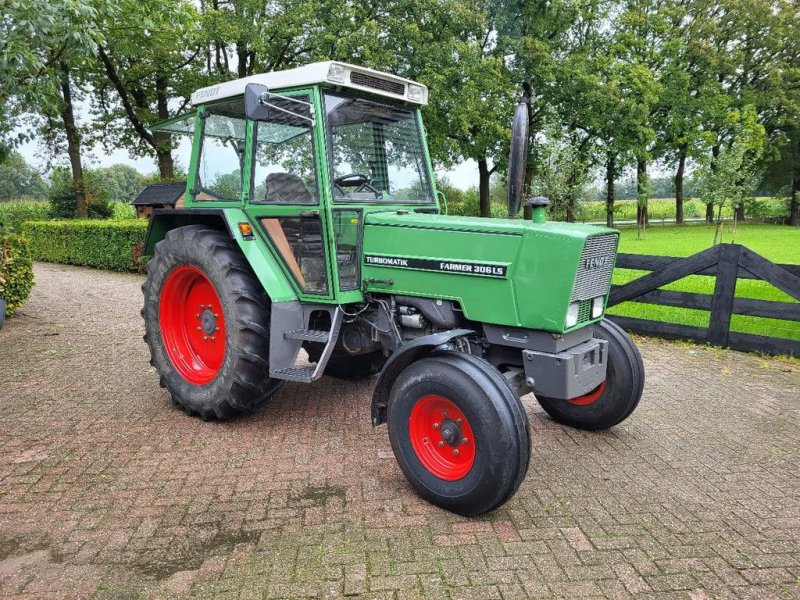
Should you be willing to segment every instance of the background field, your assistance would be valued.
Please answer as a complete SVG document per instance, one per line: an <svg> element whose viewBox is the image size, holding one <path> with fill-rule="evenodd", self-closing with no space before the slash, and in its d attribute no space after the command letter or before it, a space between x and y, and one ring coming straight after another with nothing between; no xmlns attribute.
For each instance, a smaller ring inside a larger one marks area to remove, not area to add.
<svg viewBox="0 0 800 600"><path fill-rule="evenodd" d="M686 257L710 247L714 236L714 226L704 225L654 226L646 230L644 239L638 239L636 228L621 228L620 253L647 254ZM724 224L722 242L742 244L773 262L788 264L800 264L800 229L784 226L746 223L738 224L734 233L730 224ZM702 327L708 327L709 311L677 308L629 302L608 309L608 314L671 322ZM731 328L735 331L795 339L800 339L800 323L766 318L733 315ZM758 280L739 280L736 289L737 297L788 302L795 302L792 298L766 282ZM714 277L704 276L690 276L668 285L662 289L711 294L714 289ZM613 284L624 284L648 272L628 269L615 269L612 280Z"/></svg>
<svg viewBox="0 0 800 600"><path fill-rule="evenodd" d="M788 212L788 198L770 197L753 197L745 200L745 218L774 219L784 218ZM674 221L675 215L675 198L651 198L648 202L648 216L651 221ZM580 204L577 213L577 219L581 221L605 221L606 217L605 203L600 201L586 202ZM630 220L636 220L637 200L617 200L614 205L614 218L621 221ZM684 204L684 219L704 218L706 213L706 205L701 199L685 199ZM722 216L728 218L733 216L733 208L728 204L722 208Z"/></svg>

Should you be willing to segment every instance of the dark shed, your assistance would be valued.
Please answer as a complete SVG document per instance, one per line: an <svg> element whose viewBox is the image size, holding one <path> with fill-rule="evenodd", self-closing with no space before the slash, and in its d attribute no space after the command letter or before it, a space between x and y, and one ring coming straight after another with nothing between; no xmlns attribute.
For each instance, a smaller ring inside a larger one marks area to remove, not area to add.
<svg viewBox="0 0 800 600"><path fill-rule="evenodd" d="M177 208L182 206L187 183L186 182L162 183L151 184L145 187L131 203L135 206L137 218L149 218L154 208Z"/></svg>

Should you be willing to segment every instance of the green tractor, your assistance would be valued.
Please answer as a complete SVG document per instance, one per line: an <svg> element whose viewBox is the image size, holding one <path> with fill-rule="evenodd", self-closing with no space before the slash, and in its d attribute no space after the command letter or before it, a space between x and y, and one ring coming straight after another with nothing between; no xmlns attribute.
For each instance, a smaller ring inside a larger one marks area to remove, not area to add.
<svg viewBox="0 0 800 600"><path fill-rule="evenodd" d="M530 218L489 219L448 216L436 189L420 109L427 102L428 88L410 80L344 63L321 62L286 71L257 75L197 90L192 96L193 110L154 127L154 131L190 136L191 154L185 194L173 208L152 207L144 254L152 256L143 288L146 341L162 384L187 413L206 419L224 419L252 411L263 404L287 382L310 383L324 375L355 380L377 374L371 409L373 425L387 424L392 449L409 483L428 501L461 515L476 515L502 506L515 492L526 475L530 453L529 424L519 397L531 392L554 421L588 430L607 429L628 417L640 401L645 377L641 358L631 339L617 326L603 318L618 241L616 230L545 221L546 199L529 200ZM513 122L509 185L510 217L519 212L527 136L527 104L521 100Z"/></svg>

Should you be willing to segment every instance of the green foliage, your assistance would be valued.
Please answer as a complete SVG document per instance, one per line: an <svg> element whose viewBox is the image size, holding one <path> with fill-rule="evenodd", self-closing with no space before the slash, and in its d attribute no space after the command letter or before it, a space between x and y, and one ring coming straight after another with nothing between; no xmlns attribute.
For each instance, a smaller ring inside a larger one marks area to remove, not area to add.
<svg viewBox="0 0 800 600"><path fill-rule="evenodd" d="M5 161L0 161L0 202L22 198L43 199L46 195L49 188L39 172L32 168L18 152L11 152Z"/></svg>
<svg viewBox="0 0 800 600"><path fill-rule="evenodd" d="M135 169L130 166L122 164L115 164L110 166L98 168L92 170L93 175L99 185L101 185L107 194L108 200L113 203L131 203L145 185L145 177Z"/></svg>
<svg viewBox="0 0 800 600"><path fill-rule="evenodd" d="M450 202L448 206L450 215L468 216L476 217L480 216L480 212L479 197L477 189L473 188L464 192L459 191L462 196L455 202ZM503 202L499 202L495 201L490 203L490 213L488 216L492 218L508 218L507 205Z"/></svg>
<svg viewBox="0 0 800 600"><path fill-rule="evenodd" d="M754 106L748 105L741 110L732 110L727 113L725 120L728 138L726 143L720 147L719 153L711 158L699 171L700 194L705 202L719 208L727 202L735 206L742 203L753 183L752 179L756 165L762 154L765 140L765 129L760 123ZM712 143L716 143L716 137L712 136Z"/></svg>
<svg viewBox="0 0 800 600"><path fill-rule="evenodd" d="M184 100L197 88L213 82L208 74L202 73L203 52L198 49L200 16L194 2L187 0L113 0L111 9L98 14L98 26L106 33L104 41L97 44L95 55L83 73L83 78L94 91L90 99L94 111L93 130L101 136L101 142L108 151L122 147L139 156L158 156L161 177L168 180L175 177L171 152L176 138L165 133L151 133L148 128L150 124L168 119L184 107L186 102L168 102L169 98ZM125 200L112 194L111 199Z"/></svg>
<svg viewBox="0 0 800 600"><path fill-rule="evenodd" d="M31 220L40 220L48 218L50 214L50 204L44 201L26 200L14 200L0 203L0 232L13 233L19 233L23 222Z"/></svg>
<svg viewBox="0 0 800 600"><path fill-rule="evenodd" d="M133 205L116 202L111 204L113 212L112 216L109 218L116 220L131 220L136 218L135 209Z"/></svg>
<svg viewBox="0 0 800 600"><path fill-rule="evenodd" d="M574 220L577 204L584 195L584 189L589 180L589 172L586 155L575 144L564 141L558 135L550 135L547 142L539 146L537 155L539 167L533 177L532 186L532 195L548 197L551 202L549 213L560 220L567 218Z"/></svg>
<svg viewBox="0 0 800 600"><path fill-rule="evenodd" d="M54 2L47 0L16 0L2 2L3 25L0 29L0 83L0 150L0 159L14 145L32 138L29 113L48 114L59 99L58 72L61 64L78 63L92 44L103 40L103 33L97 27L97 3L92 0L74 0ZM105 5L113 5L113 0L106 0Z"/></svg>
<svg viewBox="0 0 800 600"><path fill-rule="evenodd" d="M147 220L109 221L89 220L55 220L28 222L23 225L23 232L29 240L31 255L35 260L92 267L120 271L142 271L144 266L140 259L147 226Z"/></svg>
<svg viewBox="0 0 800 600"><path fill-rule="evenodd" d="M24 305L29 296L34 284L34 277L31 258L27 242L25 238L0 231L0 296L6 303L6 316L10 316Z"/></svg>
<svg viewBox="0 0 800 600"><path fill-rule="evenodd" d="M76 218L77 201L72 179L70 173L65 169L55 169L51 179L51 187L49 197L51 208L51 217L56 218ZM100 175L97 171L86 170L84 174L84 180L85 194L89 218L100 219L109 218L115 213L108 200L108 193L104 187Z"/></svg>

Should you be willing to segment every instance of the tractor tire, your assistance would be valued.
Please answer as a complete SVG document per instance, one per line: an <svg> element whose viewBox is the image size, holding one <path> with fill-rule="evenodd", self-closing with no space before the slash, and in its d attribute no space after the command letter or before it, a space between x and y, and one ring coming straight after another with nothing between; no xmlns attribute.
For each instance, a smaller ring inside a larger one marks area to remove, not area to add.
<svg viewBox="0 0 800 600"><path fill-rule="evenodd" d="M466 516L482 514L498 508L510 499L519 487L527 472L530 453L530 435L527 418L518 396L501 373L485 360L463 353L448 351L431 355L410 364L398 377L391 390L387 412L389 438L396 458L410 484L426 500L449 511Z"/></svg>
<svg viewBox="0 0 800 600"><path fill-rule="evenodd" d="M358 380L367 378L380 372L387 359L382 352L378 351L360 355L350 355L346 351L335 349L332 353L326 366L324 375L343 380ZM305 346L311 362L318 362L324 348L323 344L312 343Z"/></svg>
<svg viewBox="0 0 800 600"><path fill-rule="evenodd" d="M537 400L544 410L556 421L562 424L580 429L591 430L607 429L625 420L636 409L643 392L645 374L642 359L637 347L625 331L613 322L604 319L595 327L595 336L608 341L608 354L607 377L596 389L582 396L568 400L536 396Z"/></svg>
<svg viewBox="0 0 800 600"><path fill-rule="evenodd" d="M201 225L191 225L170 230L156 246L154 256L147 265L147 278L142 287L144 302L145 340L150 348L151 362L159 374L160 384L187 413L205 419L225 419L254 411L278 390L283 381L268 378L270 302L240 250L227 234Z"/></svg>

